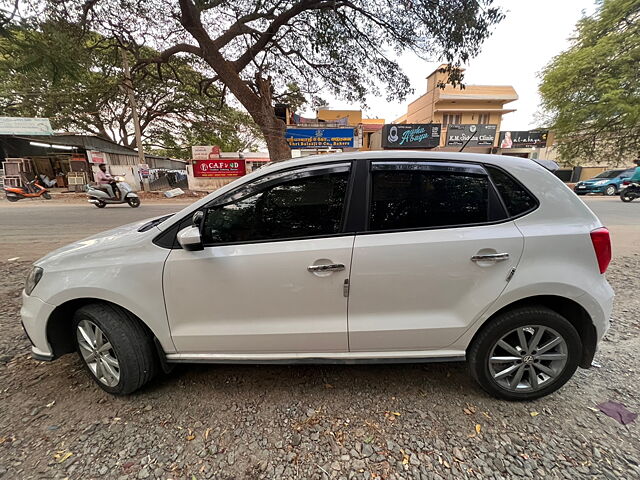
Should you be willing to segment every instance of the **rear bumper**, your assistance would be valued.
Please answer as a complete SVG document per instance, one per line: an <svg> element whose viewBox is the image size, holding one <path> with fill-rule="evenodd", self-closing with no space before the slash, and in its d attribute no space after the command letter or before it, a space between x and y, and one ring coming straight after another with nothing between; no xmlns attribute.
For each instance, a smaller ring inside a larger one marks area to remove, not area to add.
<svg viewBox="0 0 640 480"><path fill-rule="evenodd" d="M47 321L56 306L47 303L34 296L27 296L23 290L22 295L22 307L20 312L22 320L22 325L28 338L32 345L32 355L36 360L47 361L53 360L54 356L47 339L46 329Z"/></svg>

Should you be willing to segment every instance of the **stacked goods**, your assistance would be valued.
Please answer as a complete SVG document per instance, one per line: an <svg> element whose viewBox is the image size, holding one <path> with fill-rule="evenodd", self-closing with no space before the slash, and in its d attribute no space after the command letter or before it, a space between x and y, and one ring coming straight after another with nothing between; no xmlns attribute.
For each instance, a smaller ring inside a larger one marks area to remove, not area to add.
<svg viewBox="0 0 640 480"><path fill-rule="evenodd" d="M8 158L3 163L3 167L5 174L3 181L3 187L22 187L28 180L28 178L34 176L34 169L32 160L25 158Z"/></svg>

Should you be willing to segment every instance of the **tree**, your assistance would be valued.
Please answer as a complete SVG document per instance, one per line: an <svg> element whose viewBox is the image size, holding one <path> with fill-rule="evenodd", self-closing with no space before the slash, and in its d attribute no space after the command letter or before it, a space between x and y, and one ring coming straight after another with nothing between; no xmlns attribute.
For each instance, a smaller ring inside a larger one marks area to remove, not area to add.
<svg viewBox="0 0 640 480"><path fill-rule="evenodd" d="M10 27L7 38L0 38L0 115L50 117L54 128L99 135L127 146L134 146L132 114L123 86L122 51L118 43L93 32L81 32L72 24L48 21L40 24L29 23ZM158 68L138 68L132 79L139 112L143 141L146 147L182 158L190 158L190 145L214 140L223 149L253 149L258 143L260 136L249 116L227 105L221 105L217 95L206 95L200 91L199 81L202 77L185 58L176 58ZM156 55L155 51L146 48L146 55Z"/></svg>
<svg viewBox="0 0 640 480"><path fill-rule="evenodd" d="M191 57L203 61L210 74L202 83L205 88L217 85L222 97L230 92L245 109L259 127L265 139L272 159L277 160L291 157L284 136L285 124L274 115L274 103L285 101L291 91L286 85L294 83L306 94L313 94L322 90L346 100L365 104L367 96L385 92L389 100L401 100L410 92L408 79L400 69L394 56L408 49L424 57L437 56L457 67L474 56L494 25L504 17L499 8L492 7L492 0L205 0L146 1L92 0L84 2L69 0L49 0L46 15L57 15L96 30L109 37L116 38L139 56L139 66L154 64L161 65L176 57ZM140 45L150 46L161 53L150 58L140 54ZM454 84L462 80L460 71L452 67L449 77Z"/></svg>
<svg viewBox="0 0 640 480"><path fill-rule="evenodd" d="M547 113L549 127L555 132L562 158L573 164L586 160L605 158L613 164L636 159L640 148L640 0L603 0L594 16L582 18L578 23L575 37L570 48L553 59L542 73L540 88L542 106Z"/></svg>

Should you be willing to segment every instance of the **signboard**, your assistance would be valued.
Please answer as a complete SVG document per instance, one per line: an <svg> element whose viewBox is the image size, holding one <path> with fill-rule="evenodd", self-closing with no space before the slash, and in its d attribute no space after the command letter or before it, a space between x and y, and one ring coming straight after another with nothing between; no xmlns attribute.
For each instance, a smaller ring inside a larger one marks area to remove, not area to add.
<svg viewBox="0 0 640 480"><path fill-rule="evenodd" d="M13 117L0 117L0 135L54 135L48 118L35 118Z"/></svg>
<svg viewBox="0 0 640 480"><path fill-rule="evenodd" d="M87 156L89 163L98 164L105 164L107 163L106 154L102 152L90 150L87 150Z"/></svg>
<svg viewBox="0 0 640 480"><path fill-rule="evenodd" d="M217 146L192 146L192 158L195 160L207 160L217 158L219 158L220 152L220 148Z"/></svg>
<svg viewBox="0 0 640 480"><path fill-rule="evenodd" d="M148 164L139 164L139 173L142 178L148 178L150 174L150 169Z"/></svg>
<svg viewBox="0 0 640 480"><path fill-rule="evenodd" d="M204 160L193 160L193 169L194 177L203 177L207 178L216 177L235 177L244 176L246 173L246 165L244 159L218 159Z"/></svg>
<svg viewBox="0 0 640 480"><path fill-rule="evenodd" d="M384 126L382 133L382 147L386 149L404 149L402 148L412 149L433 148L439 146L440 140L441 128L440 124L392 124Z"/></svg>
<svg viewBox="0 0 640 480"><path fill-rule="evenodd" d="M346 148L354 146L354 128L300 128L288 127L285 134L285 138L290 148L294 149L317 148Z"/></svg>
<svg viewBox="0 0 640 480"><path fill-rule="evenodd" d="M530 131L503 131L500 133L499 144L500 148L506 149L513 148L531 148L533 147L542 148L546 147L547 141L548 131L536 130Z"/></svg>
<svg viewBox="0 0 640 480"><path fill-rule="evenodd" d="M496 136L497 125L483 124L452 124L447 126L447 146L464 146L465 144L469 147L493 147Z"/></svg>

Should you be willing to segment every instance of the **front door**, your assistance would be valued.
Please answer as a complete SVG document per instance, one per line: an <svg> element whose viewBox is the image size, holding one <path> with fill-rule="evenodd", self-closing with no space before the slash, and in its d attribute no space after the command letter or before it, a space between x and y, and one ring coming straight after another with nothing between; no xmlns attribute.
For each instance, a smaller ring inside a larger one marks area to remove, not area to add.
<svg viewBox="0 0 640 480"><path fill-rule="evenodd" d="M499 221L507 216L483 167L460 164L438 164L422 162L391 163L375 162L371 165L370 180L369 218L367 232L357 235L353 254L349 310L350 349L354 352L397 351L418 351L445 348L456 340L486 308L494 302L507 285L509 272L517 265L523 249L523 236L512 221Z"/></svg>
<svg viewBox="0 0 640 480"><path fill-rule="evenodd" d="M172 250L167 260L164 273L164 290L172 337L179 354L251 354L348 352L347 301L342 288L349 276L354 235L343 233L344 213L349 180L350 164L325 165L321 168L308 168L261 178L229 194L206 209L201 230L205 248L201 251Z"/></svg>

